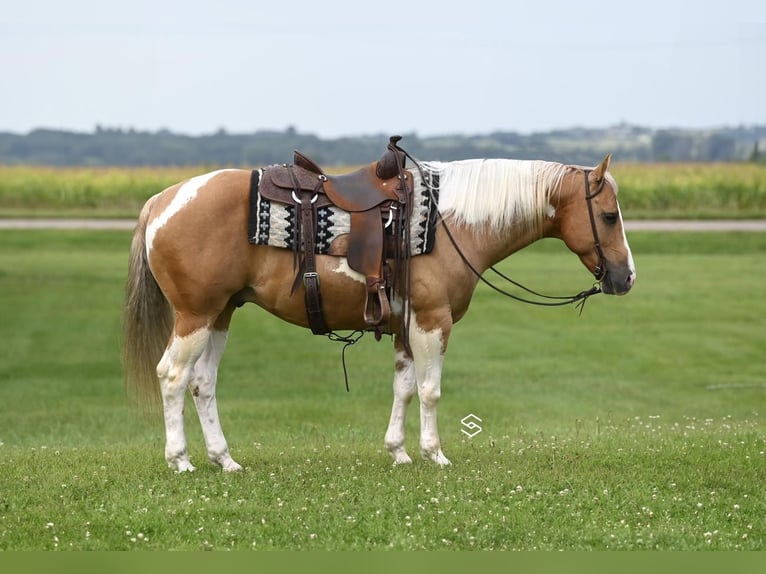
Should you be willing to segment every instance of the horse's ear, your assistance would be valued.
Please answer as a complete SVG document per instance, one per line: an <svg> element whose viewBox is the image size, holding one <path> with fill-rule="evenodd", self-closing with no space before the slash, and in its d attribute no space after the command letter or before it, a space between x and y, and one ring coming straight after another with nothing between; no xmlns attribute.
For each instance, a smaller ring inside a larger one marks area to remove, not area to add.
<svg viewBox="0 0 766 574"><path fill-rule="evenodd" d="M608 153L599 165L594 169L594 173L596 177L596 181L601 181L604 177L604 176L608 169L612 158L612 154Z"/></svg>

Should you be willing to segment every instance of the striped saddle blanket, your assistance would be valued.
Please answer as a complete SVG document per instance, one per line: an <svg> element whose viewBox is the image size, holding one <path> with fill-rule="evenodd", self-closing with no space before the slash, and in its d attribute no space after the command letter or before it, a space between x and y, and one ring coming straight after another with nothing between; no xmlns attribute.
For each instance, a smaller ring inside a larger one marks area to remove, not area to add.
<svg viewBox="0 0 766 574"><path fill-rule="evenodd" d="M295 244L297 238L295 233L296 219L299 215L297 205L274 202L263 197L259 192L260 170L255 170L251 180L248 240L251 244L272 246L294 250L300 249ZM435 193L439 186L424 182L417 173L414 178L414 192L413 211L410 223L411 253L414 256L428 253L433 249L437 219L437 207L438 197ZM331 205L317 209L315 251L319 254L342 255L342 250L335 245L338 239L350 234L351 214ZM392 226L385 231L392 233Z"/></svg>

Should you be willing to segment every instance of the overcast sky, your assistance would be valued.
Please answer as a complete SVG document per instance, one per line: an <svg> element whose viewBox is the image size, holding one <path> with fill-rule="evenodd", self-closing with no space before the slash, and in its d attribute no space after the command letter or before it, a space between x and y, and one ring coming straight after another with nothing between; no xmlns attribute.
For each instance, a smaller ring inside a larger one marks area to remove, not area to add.
<svg viewBox="0 0 766 574"><path fill-rule="evenodd" d="M0 11L0 131L23 133L38 127L91 131L97 126L155 130L163 128L190 134L210 133L220 128L233 132L292 128L326 137L400 132L427 135L513 130L526 133L574 126L601 127L622 122L657 127L701 128L766 122L766 0L576 0L465 0L461 1L263 0L132 0L118 3L84 0L8 0Z"/></svg>

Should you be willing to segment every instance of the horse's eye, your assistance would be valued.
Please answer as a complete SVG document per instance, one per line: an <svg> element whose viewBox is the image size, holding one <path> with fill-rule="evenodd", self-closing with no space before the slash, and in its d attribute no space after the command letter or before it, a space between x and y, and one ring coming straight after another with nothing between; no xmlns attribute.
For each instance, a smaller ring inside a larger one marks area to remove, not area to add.
<svg viewBox="0 0 766 574"><path fill-rule="evenodd" d="M616 224L618 220L618 214L612 212L602 213L602 218L606 224L612 225Z"/></svg>

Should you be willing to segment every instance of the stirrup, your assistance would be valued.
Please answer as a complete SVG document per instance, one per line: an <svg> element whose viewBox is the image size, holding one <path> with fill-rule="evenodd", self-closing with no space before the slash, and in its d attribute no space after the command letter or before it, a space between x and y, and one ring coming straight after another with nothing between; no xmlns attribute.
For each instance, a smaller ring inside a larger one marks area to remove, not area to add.
<svg viewBox="0 0 766 574"><path fill-rule="evenodd" d="M385 290L385 282L378 278L371 278L367 279L367 296L364 313L364 320L366 325L372 327L378 326L386 322L390 319L391 309Z"/></svg>

